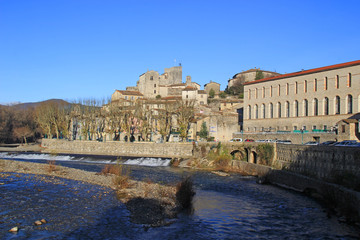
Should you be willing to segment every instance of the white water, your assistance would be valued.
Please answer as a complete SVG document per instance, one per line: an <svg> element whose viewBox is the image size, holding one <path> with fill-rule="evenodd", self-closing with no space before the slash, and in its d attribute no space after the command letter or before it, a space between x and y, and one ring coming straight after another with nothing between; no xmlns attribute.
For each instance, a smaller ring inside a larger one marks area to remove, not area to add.
<svg viewBox="0 0 360 240"><path fill-rule="evenodd" d="M150 166L169 166L170 164L170 159L152 158L139 158L135 159L130 159L123 163L124 164L133 165Z"/></svg>
<svg viewBox="0 0 360 240"><path fill-rule="evenodd" d="M40 154L32 154L14 153L0 152L0 159L19 159L40 160L63 161L75 161L93 163L114 164L118 162L106 159L86 157L78 157L66 155L62 155ZM122 163L125 164L130 165L153 166L170 166L170 159L152 158L138 158L136 159L129 159Z"/></svg>

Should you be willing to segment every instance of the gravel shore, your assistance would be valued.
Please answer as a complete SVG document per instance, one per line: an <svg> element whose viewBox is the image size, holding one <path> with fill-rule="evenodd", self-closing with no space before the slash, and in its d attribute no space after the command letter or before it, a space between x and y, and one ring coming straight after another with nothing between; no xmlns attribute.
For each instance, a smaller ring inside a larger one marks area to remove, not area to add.
<svg viewBox="0 0 360 240"><path fill-rule="evenodd" d="M114 179L116 176L112 174L104 174L91 172L55 165L55 162L49 162L49 164L45 164L7 160L0 160L0 177L4 176L8 173L20 173L42 175L52 176L57 177L74 180L110 188L116 191L119 200L123 202L131 212L131 219L133 223L144 224L151 226L158 226L167 224L166 219L174 218L176 215L178 207L176 201L176 190L175 186L167 186L149 182L142 182L129 179L127 188L122 189L114 183Z"/></svg>

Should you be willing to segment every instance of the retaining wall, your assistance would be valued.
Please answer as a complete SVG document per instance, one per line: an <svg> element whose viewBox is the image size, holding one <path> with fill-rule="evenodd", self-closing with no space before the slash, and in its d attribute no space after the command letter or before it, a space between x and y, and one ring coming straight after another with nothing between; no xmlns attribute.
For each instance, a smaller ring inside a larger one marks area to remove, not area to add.
<svg viewBox="0 0 360 240"><path fill-rule="evenodd" d="M191 143L163 143L141 142L128 143L124 142L112 141L103 142L91 141L74 141L50 139L43 139L42 142L43 152L72 153L83 154L102 155L125 156L154 157L166 157L170 158L175 157L191 157L192 153L193 147Z"/></svg>

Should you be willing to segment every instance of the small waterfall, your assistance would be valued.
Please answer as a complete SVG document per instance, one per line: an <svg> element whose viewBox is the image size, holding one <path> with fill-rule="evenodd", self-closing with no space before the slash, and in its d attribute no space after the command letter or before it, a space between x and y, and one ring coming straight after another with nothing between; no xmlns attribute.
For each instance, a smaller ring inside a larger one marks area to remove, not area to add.
<svg viewBox="0 0 360 240"><path fill-rule="evenodd" d="M154 158L138 158L134 159L130 159L124 162L123 164L132 165L151 166L169 166L170 164L170 159Z"/></svg>

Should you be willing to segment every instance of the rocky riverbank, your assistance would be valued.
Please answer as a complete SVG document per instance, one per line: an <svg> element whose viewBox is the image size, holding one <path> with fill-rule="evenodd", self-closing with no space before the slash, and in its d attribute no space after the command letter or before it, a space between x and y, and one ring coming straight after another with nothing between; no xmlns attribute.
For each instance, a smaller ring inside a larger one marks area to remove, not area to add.
<svg viewBox="0 0 360 240"><path fill-rule="evenodd" d="M45 164L7 160L0 160L0 177L3 178L7 176L11 173L34 174L40 176L44 175L54 177L54 178L37 178L43 181L48 181L53 180L55 184L57 178L64 178L79 181L83 183L88 183L103 186L114 190L119 200L123 202L131 213L131 219L133 223L144 224L151 226L157 226L167 224L167 220L175 217L179 208L176 199L176 186L167 186L149 182L136 181L126 178L126 187L120 187L116 179L117 176L113 174L104 172L100 173L89 172L81 170L59 166L52 162Z"/></svg>

